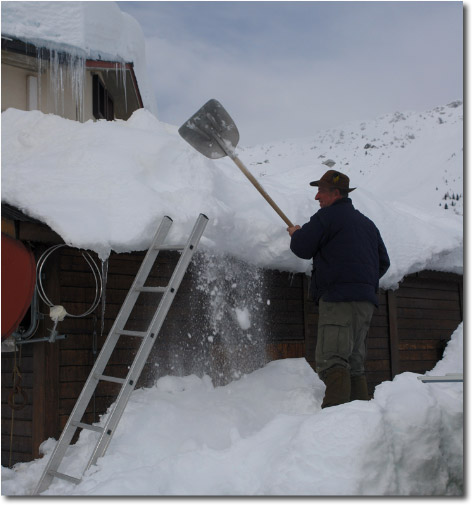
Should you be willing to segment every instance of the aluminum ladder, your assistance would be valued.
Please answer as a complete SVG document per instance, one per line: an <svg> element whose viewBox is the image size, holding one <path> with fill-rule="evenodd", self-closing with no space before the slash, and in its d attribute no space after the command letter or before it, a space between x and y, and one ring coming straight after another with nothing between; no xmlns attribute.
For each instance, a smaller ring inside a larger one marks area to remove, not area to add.
<svg viewBox="0 0 472 505"><path fill-rule="evenodd" d="M172 219L165 216L159 226L152 243L144 259L87 380L36 488L34 494L40 494L49 487L54 478L62 479L76 484L80 483L86 470L96 463L97 459L104 455L137 382L158 334L206 226L208 219L204 214L200 214L185 245L163 245L172 224ZM100 434L86 467L79 478L59 472L59 468L74 435L78 428L96 431ZM101 381L105 381L122 384L121 388L113 407L103 427L83 423L82 418L95 390ZM107 365L121 335L143 338L141 344L125 378L114 377L103 375ZM124 329L132 311L141 293L163 293L147 331L141 332ZM158 255L161 250L177 250L182 251L171 277L168 285L164 287L150 287L145 284Z"/></svg>

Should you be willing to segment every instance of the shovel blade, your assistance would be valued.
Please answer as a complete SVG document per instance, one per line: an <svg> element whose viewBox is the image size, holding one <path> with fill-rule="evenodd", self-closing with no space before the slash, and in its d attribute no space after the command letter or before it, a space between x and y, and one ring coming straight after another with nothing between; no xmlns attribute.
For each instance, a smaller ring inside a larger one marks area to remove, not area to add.
<svg viewBox="0 0 472 505"><path fill-rule="evenodd" d="M181 126L178 131L182 138L198 151L205 156L212 159L217 159L226 156L233 152L239 141L239 133L235 123L219 101L211 99L201 107L198 111Z"/></svg>

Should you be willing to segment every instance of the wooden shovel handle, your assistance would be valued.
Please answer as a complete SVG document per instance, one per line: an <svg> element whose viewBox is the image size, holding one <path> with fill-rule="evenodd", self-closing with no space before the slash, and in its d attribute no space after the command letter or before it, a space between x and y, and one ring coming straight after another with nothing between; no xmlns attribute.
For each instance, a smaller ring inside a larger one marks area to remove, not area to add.
<svg viewBox="0 0 472 505"><path fill-rule="evenodd" d="M278 214L289 227L293 227L294 226L291 222L267 193L236 155L232 154L231 158L238 167L250 181L260 193Z"/></svg>

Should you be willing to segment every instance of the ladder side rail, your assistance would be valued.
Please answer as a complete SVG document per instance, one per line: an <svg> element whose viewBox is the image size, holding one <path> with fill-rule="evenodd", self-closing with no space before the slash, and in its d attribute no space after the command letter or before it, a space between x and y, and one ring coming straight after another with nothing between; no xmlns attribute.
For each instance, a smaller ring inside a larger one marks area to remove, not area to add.
<svg viewBox="0 0 472 505"><path fill-rule="evenodd" d="M186 245L176 266L173 273L168 286L171 296L163 298L151 321L149 329L150 333L158 334L160 330L175 295L181 283L191 261L203 233L208 222L208 217L203 214L200 214L188 240Z"/></svg>
<svg viewBox="0 0 472 505"><path fill-rule="evenodd" d="M172 220L166 216L162 220L151 246L142 262L137 274L114 322L110 330L107 338L99 354L89 375L89 379L82 392L85 393L90 388L86 387L93 384L98 385L98 376L102 375L106 367L115 348L120 335L117 329L123 329L134 307L139 296L139 292L135 290L136 286L141 280L145 281L153 266L159 252L154 246L160 245L165 239L172 224ZM76 406L80 403L82 394L77 401ZM93 392L92 391L87 401L89 401Z"/></svg>
<svg viewBox="0 0 472 505"><path fill-rule="evenodd" d="M140 293L136 290L137 286L143 285L147 278L159 253L159 248L164 241L172 225L172 220L168 216L164 216L150 247L144 258L125 299L115 320L110 331L109 335L113 334L118 330L123 329L135 305ZM102 370L100 374L104 372Z"/></svg>
<svg viewBox="0 0 472 505"><path fill-rule="evenodd" d="M74 424L80 421L87 406L99 382L98 377L104 371L118 340L119 336L116 332L118 325L124 326L140 294L133 289L140 282L144 282L153 266L159 252L158 248L164 241L172 224L172 220L166 215L161 222L150 247L143 261L117 317L86 381L58 441L44 470L41 478L33 494L39 494L48 488L54 477L50 472L57 472L77 428Z"/></svg>
<svg viewBox="0 0 472 505"><path fill-rule="evenodd" d="M173 223L172 219L165 215L148 250L143 260L130 290L135 288L140 282L143 284L149 275L150 272L158 255L159 251L164 245L163 243Z"/></svg>
<svg viewBox="0 0 472 505"><path fill-rule="evenodd" d="M75 429L70 429L70 416L67 424L63 430L59 439L44 470L40 480L37 485L33 494L37 495L48 489L54 477L51 472L56 472L69 446L75 432Z"/></svg>
<svg viewBox="0 0 472 505"><path fill-rule="evenodd" d="M162 299L150 325L148 332L148 336L142 343L129 370L126 380L116 400L115 405L104 426L104 430L88 463L85 471L96 463L97 459L104 454L109 444L120 419L144 367L147 358L156 340L158 334L191 260L205 228L208 222L208 218L201 213L194 227L187 243L175 268L166 292Z"/></svg>

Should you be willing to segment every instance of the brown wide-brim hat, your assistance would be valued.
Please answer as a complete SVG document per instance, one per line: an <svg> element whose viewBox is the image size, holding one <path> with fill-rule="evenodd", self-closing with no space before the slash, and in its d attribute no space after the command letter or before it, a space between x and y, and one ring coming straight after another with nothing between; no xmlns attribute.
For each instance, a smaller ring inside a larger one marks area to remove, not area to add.
<svg viewBox="0 0 472 505"><path fill-rule="evenodd" d="M337 171L333 170L328 170L321 178L320 180L310 182L310 186L320 186L334 188L350 192L357 188L349 188L350 180L348 176Z"/></svg>

